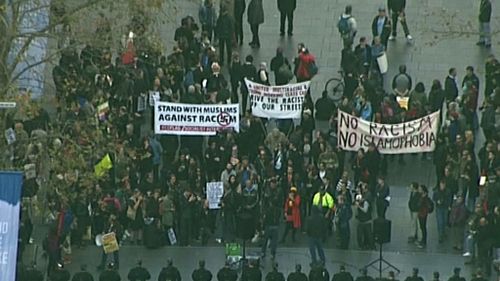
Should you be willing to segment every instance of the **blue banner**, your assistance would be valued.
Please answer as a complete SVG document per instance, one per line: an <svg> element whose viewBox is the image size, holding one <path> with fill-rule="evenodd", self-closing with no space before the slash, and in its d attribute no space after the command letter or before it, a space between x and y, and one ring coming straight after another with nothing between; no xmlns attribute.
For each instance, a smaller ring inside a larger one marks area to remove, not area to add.
<svg viewBox="0 0 500 281"><path fill-rule="evenodd" d="M0 280L5 281L15 281L16 273L16 264L18 245L19 217L21 193L23 178L23 174L16 172L0 172Z"/></svg>

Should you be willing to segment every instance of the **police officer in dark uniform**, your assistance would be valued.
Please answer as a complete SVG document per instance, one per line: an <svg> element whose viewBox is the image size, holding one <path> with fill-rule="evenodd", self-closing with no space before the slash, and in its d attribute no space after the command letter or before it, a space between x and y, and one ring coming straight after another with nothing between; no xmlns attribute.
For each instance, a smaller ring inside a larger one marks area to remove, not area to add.
<svg viewBox="0 0 500 281"><path fill-rule="evenodd" d="M121 281L121 278L119 274L115 269L115 267L114 263L108 263L106 270L101 273L99 277L99 281Z"/></svg>
<svg viewBox="0 0 500 281"><path fill-rule="evenodd" d="M94 279L92 275L87 271L87 266L83 264L80 268L81 271L73 275L72 281L94 281Z"/></svg>
<svg viewBox="0 0 500 281"><path fill-rule="evenodd" d="M69 281L71 276L69 272L64 268L64 264L62 262L58 262L56 268L52 273L50 277L51 279L49 280L54 281Z"/></svg>
<svg viewBox="0 0 500 281"><path fill-rule="evenodd" d="M257 261L253 260L252 260L247 264L249 265L245 266L242 272L241 281L261 281L262 279L262 273L257 263ZM221 281L225 281L223 280L218 280Z"/></svg>
<svg viewBox="0 0 500 281"><path fill-rule="evenodd" d="M361 276L358 276L356 279L356 281L375 281L373 277L369 276L368 275L367 270L366 268L362 268L360 272L361 272Z"/></svg>
<svg viewBox="0 0 500 281"><path fill-rule="evenodd" d="M296 264L295 268L295 272L290 273L288 276L287 281L308 281L308 279L307 275L302 272L301 273L302 266L301 268L301 264Z"/></svg>
<svg viewBox="0 0 500 281"><path fill-rule="evenodd" d="M224 267L219 270L217 274L217 280L220 281L237 281L238 277L238 275L236 271L230 268L230 266L229 261L226 261ZM261 281L261 279L257 279L259 280L255 280L256 281ZM246 281L244 280L242 279L242 281ZM250 280L253 281L255 281L254 280Z"/></svg>
<svg viewBox="0 0 500 281"><path fill-rule="evenodd" d="M332 279L332 281L353 281L353 278L350 272L346 271L345 265L340 265L340 269L338 273L335 273Z"/></svg>
<svg viewBox="0 0 500 281"><path fill-rule="evenodd" d="M32 265L28 267L24 273L24 277L25 279L20 278L19 280L34 281L43 281L44 279L43 273L39 270L37 269L35 264L30 264Z"/></svg>
<svg viewBox="0 0 500 281"><path fill-rule="evenodd" d="M162 268L158 278L158 281L168 281L166 280L173 281L181 281L181 276L179 270L173 265L173 261L169 258L167 261L167 267Z"/></svg>
<svg viewBox="0 0 500 281"><path fill-rule="evenodd" d="M273 262L272 265L272 271L269 272L266 276L265 281L285 281L285 277L284 277L283 273L279 272L278 269L278 264L277 262Z"/></svg>
<svg viewBox="0 0 500 281"><path fill-rule="evenodd" d="M309 273L309 281L329 281L329 273L322 262L319 262L311 264L311 269Z"/></svg>
<svg viewBox="0 0 500 281"><path fill-rule="evenodd" d="M146 281L151 279L151 276L148 270L143 267L142 266L142 262L143 261L139 260L136 267L133 268L129 271L128 276L127 275L129 281Z"/></svg>
<svg viewBox="0 0 500 281"><path fill-rule="evenodd" d="M204 260L200 260L199 263L199 268L194 270L192 274L192 280L195 281L211 281L212 279L212 273L208 270L205 267L205 262Z"/></svg>

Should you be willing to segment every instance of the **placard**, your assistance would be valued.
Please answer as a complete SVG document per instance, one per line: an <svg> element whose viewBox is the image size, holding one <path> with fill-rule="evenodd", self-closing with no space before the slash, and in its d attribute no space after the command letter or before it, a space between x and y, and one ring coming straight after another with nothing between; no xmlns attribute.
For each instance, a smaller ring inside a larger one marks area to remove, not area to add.
<svg viewBox="0 0 500 281"><path fill-rule="evenodd" d="M114 232L112 232L102 236L103 249L106 254L109 254L115 252L119 250L119 246L117 241L116 236Z"/></svg>
<svg viewBox="0 0 500 281"><path fill-rule="evenodd" d="M251 110L254 116L266 118L287 119L296 119L301 118L302 109L305 98L310 85L310 81L295 84L291 84L280 86L269 86L256 83L246 79L245 80L249 93Z"/></svg>
<svg viewBox="0 0 500 281"><path fill-rule="evenodd" d="M155 129L155 134L188 135L215 135L218 131L231 130L239 132L239 124L240 120L239 109L239 104L209 104L205 105L162 102L156 102L154 107Z"/></svg>
<svg viewBox="0 0 500 281"><path fill-rule="evenodd" d="M367 121L339 110L337 123L338 133L337 143L339 148L349 151L356 151L362 148L366 151L371 143L375 144L379 152L383 154L395 154L425 152L430 152L435 149L439 120L439 111L430 114L421 118L407 122L394 124L383 124Z"/></svg>
<svg viewBox="0 0 500 281"><path fill-rule="evenodd" d="M223 196L224 192L223 182L207 182L206 187L206 192L207 198L209 205L209 209L220 209L220 202Z"/></svg>

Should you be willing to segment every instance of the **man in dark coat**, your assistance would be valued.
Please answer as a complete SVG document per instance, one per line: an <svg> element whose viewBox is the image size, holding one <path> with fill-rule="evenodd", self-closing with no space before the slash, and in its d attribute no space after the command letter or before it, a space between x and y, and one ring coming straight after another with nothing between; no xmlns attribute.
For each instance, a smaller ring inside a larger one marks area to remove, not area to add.
<svg viewBox="0 0 500 281"><path fill-rule="evenodd" d="M293 19L294 11L296 8L296 0L277 0L278 9L280 12L280 36L284 36L285 32L285 21L288 20L288 33L287 31L288 36L292 36L293 34Z"/></svg>
<svg viewBox="0 0 500 281"><path fill-rule="evenodd" d="M249 4L247 13L248 15L248 23L250 24L252 35L252 41L248 44L253 48L260 48L259 27L260 24L264 23L264 11L263 7L262 0L251 0Z"/></svg>
<svg viewBox="0 0 500 281"><path fill-rule="evenodd" d="M138 261L137 266L133 268L129 271L128 276L127 276L129 281L146 281L151 279L151 276L148 270L143 267L142 266L142 261Z"/></svg>
<svg viewBox="0 0 500 281"><path fill-rule="evenodd" d="M372 36L375 37L379 37L383 46L387 49L387 45L391 32L391 20L387 17L386 10L384 6L380 6L378 10L378 13L373 20L372 25Z"/></svg>
<svg viewBox="0 0 500 281"><path fill-rule="evenodd" d="M224 6L222 6L221 11L216 23L216 34L219 41L219 62L222 66L224 63L224 52L226 48L228 64L232 63L231 62L232 42L234 31L234 25L233 20L229 14L227 8Z"/></svg>
<svg viewBox="0 0 500 281"><path fill-rule="evenodd" d="M193 281L211 281L212 279L212 273L208 270L205 267L205 262L204 260L200 260L199 263L199 268L194 270L192 274L192 277Z"/></svg>
<svg viewBox="0 0 500 281"><path fill-rule="evenodd" d="M480 27L479 29L480 31L479 40L476 44L480 46L483 45L487 48L491 48L491 30L490 23L491 19L492 9L491 1L489 0L481 0L479 11L479 23Z"/></svg>
<svg viewBox="0 0 500 281"><path fill-rule="evenodd" d="M241 281L261 281L262 279L262 273L256 261L252 259L249 263L247 267L246 265L242 272ZM225 281L223 280L218 280L221 281Z"/></svg>
<svg viewBox="0 0 500 281"><path fill-rule="evenodd" d="M217 280L220 281L235 281L238 279L238 275L236 271L230 268L230 266L229 261L226 261L224 267L219 270L217 274ZM261 279L253 279L250 281L261 281ZM242 277L242 281L247 281L243 279Z"/></svg>
<svg viewBox="0 0 500 281"><path fill-rule="evenodd" d="M320 259L323 264L325 263L325 256L323 248L323 244L322 242L327 229L326 230L325 219L321 214L321 210L317 207L313 207L311 216L307 220L306 226L307 226L306 232L307 232L309 243L309 249L312 260L312 263L317 263L316 255L316 251L317 251Z"/></svg>
<svg viewBox="0 0 500 281"><path fill-rule="evenodd" d="M158 278L158 281L168 281L166 280L173 281L181 281L181 276L179 270L173 265L173 261L171 259L167 260L167 267L162 268Z"/></svg>
<svg viewBox="0 0 500 281"><path fill-rule="evenodd" d="M121 281L121 278L118 272L117 272L113 263L109 263L106 270L101 273L99 277L99 281Z"/></svg>
<svg viewBox="0 0 500 281"><path fill-rule="evenodd" d="M301 264L296 264L295 268L295 272L290 273L288 276L287 281L308 281L308 278L306 274L305 274L300 270L302 269Z"/></svg>
<svg viewBox="0 0 500 281"><path fill-rule="evenodd" d="M389 40L393 40L396 38L397 34L397 26L398 22L401 22L402 27L406 37L409 42L413 39L411 35L410 34L407 24L405 10L406 4L406 0L388 0L388 6L389 12L391 16L392 22L392 33L389 39Z"/></svg>
<svg viewBox="0 0 500 281"><path fill-rule="evenodd" d="M92 274L87 271L87 266L85 265L81 265L80 270L81 268L81 271L74 274L72 281L94 281Z"/></svg>
<svg viewBox="0 0 500 281"><path fill-rule="evenodd" d="M334 274L332 278L332 281L353 281L353 278L350 272L346 271L345 265L341 265L340 268L339 272Z"/></svg>
<svg viewBox="0 0 500 281"><path fill-rule="evenodd" d="M454 101L458 96L458 88L456 78L457 72L455 68L450 68L449 71L448 75L445 79L445 86L444 88L446 101L449 102Z"/></svg>
<svg viewBox="0 0 500 281"><path fill-rule="evenodd" d="M246 7L245 0L234 0L234 9L235 27L235 31L236 43L239 43L240 47L243 43L243 26L242 28L243 17Z"/></svg>

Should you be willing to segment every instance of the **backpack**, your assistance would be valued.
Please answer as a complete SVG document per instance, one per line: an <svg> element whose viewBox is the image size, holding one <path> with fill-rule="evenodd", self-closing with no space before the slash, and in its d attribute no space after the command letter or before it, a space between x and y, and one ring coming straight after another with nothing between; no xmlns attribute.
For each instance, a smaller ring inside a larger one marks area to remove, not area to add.
<svg viewBox="0 0 500 281"><path fill-rule="evenodd" d="M310 71L308 71L311 78L317 74L318 72L318 68L315 62L314 61L309 64L309 68L308 70Z"/></svg>
<svg viewBox="0 0 500 281"><path fill-rule="evenodd" d="M349 22L350 16L349 17L345 17L341 16L338 22L337 27L339 31L342 35L344 35L350 32L351 29L350 26Z"/></svg>
<svg viewBox="0 0 500 281"><path fill-rule="evenodd" d="M294 75L289 66L285 63L284 63L279 67L278 72L278 74L282 77L289 81L294 77Z"/></svg>

